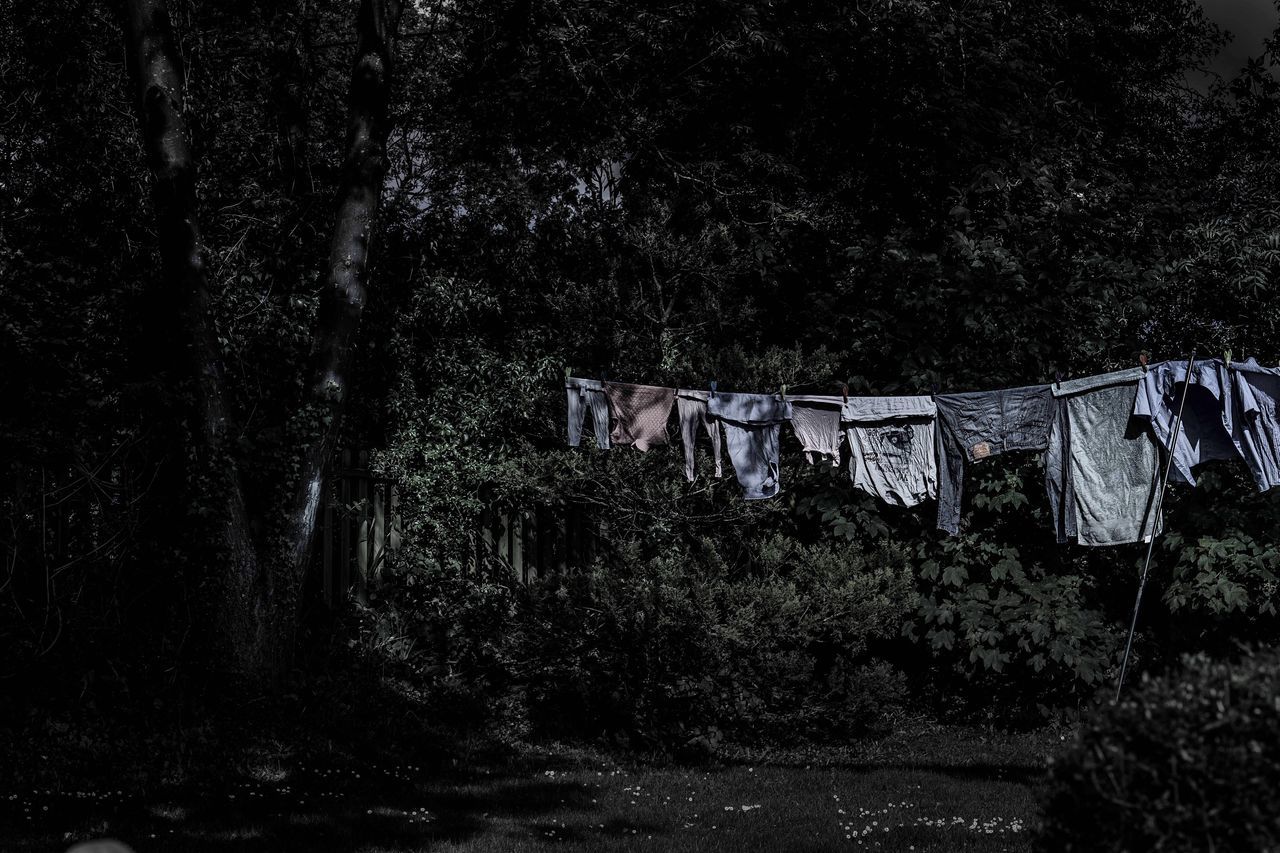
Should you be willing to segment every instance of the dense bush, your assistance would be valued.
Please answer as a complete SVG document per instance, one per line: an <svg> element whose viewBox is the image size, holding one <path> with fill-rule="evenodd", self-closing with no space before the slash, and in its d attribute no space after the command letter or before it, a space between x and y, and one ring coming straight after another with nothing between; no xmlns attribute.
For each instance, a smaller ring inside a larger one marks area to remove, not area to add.
<svg viewBox="0 0 1280 853"><path fill-rule="evenodd" d="M1044 851L1259 851L1280 849L1280 808L1275 797L1280 782L1280 653L1268 651L1230 662L1213 661L1203 656L1186 658L1184 669L1163 678L1150 680L1085 725L1074 748L1054 764L1045 814Z"/></svg>
<svg viewBox="0 0 1280 853"><path fill-rule="evenodd" d="M905 558L885 548L865 553L851 546L802 546L774 537L753 547L755 558L749 566L731 566L706 552L695 557L677 548L668 557L641 557L632 547L597 562L591 570L547 577L527 587L450 569L419 566L396 577L362 612L364 645L370 657L417 694L441 722L465 724L506 723L539 736L606 739L635 748L696 756L712 751L723 736L750 742L846 737L874 730L901 708L906 686L900 672L867 656L867 641L896 635L911 603L911 578Z"/></svg>
<svg viewBox="0 0 1280 853"><path fill-rule="evenodd" d="M875 727L903 692L899 675L863 660L868 640L895 634L909 604L910 577L904 559L885 550L867 554L850 547L800 546L775 539L761 543L755 565L736 570L674 558L641 562L628 554L583 576L549 582L536 592L523 641L539 662L529 698L535 726L549 732L576 731L625 735L633 746L697 749L713 746L722 733L747 741L849 736Z"/></svg>

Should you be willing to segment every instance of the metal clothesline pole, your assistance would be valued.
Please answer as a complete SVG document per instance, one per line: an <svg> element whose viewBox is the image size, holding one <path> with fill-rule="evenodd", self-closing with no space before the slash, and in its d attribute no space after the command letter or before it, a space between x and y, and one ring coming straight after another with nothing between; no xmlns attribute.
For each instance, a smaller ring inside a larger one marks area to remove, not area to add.
<svg viewBox="0 0 1280 853"><path fill-rule="evenodd" d="M1116 691L1114 702L1119 701L1128 667L1141 602L1148 576L1157 531L1160 524L1160 514L1164 495L1177 445L1188 390L1193 381L1193 370L1196 358L1194 349L1188 361L1177 415L1175 420L1164 470L1156 497L1151 524L1151 532L1134 606Z"/></svg>

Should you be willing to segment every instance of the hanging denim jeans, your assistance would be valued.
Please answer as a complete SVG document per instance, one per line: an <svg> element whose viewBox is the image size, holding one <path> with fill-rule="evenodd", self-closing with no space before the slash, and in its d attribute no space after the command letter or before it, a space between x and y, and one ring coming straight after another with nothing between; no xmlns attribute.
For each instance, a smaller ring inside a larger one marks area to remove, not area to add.
<svg viewBox="0 0 1280 853"><path fill-rule="evenodd" d="M604 394L603 386L599 381L576 377L568 377L565 383L568 407L568 445L575 448L580 445L582 431L588 407L592 413L594 433L598 448L603 449L610 449L608 404Z"/></svg>
<svg viewBox="0 0 1280 853"><path fill-rule="evenodd" d="M1047 449L1055 408L1049 385L1039 385L992 391L939 395L935 397L940 454L937 527L953 535L959 534L963 485L966 462L974 462L1009 451L1042 451Z"/></svg>

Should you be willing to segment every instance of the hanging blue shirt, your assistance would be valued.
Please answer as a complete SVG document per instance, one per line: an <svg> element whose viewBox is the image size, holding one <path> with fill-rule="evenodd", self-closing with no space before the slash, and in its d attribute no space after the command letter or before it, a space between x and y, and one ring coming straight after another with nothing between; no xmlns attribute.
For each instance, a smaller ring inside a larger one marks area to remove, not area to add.
<svg viewBox="0 0 1280 853"><path fill-rule="evenodd" d="M1277 403L1280 398L1280 369L1262 367L1253 358L1241 363L1232 363L1229 368L1233 405L1226 409L1230 433L1237 449L1245 460L1260 490L1264 491L1280 484L1280 419L1277 415Z"/></svg>
<svg viewBox="0 0 1280 853"><path fill-rule="evenodd" d="M1173 458L1172 481L1195 485L1192 467L1214 460L1239 460L1241 455L1232 440L1230 429L1231 392L1225 364L1221 359L1208 359L1195 362L1191 383L1187 383L1187 364L1180 361L1169 361L1150 366L1139 383L1133 411L1134 416L1148 420L1157 440ZM1172 447L1173 430L1181 402L1181 391L1185 384L1188 390L1176 447Z"/></svg>

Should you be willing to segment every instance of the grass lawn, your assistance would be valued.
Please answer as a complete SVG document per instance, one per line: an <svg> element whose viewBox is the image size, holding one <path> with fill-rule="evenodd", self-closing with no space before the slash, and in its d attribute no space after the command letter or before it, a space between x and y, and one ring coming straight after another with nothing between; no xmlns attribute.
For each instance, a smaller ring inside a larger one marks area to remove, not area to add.
<svg viewBox="0 0 1280 853"><path fill-rule="evenodd" d="M781 851L856 850L901 851L1026 851L1045 756L1058 736L1004 737L941 729L839 751L731 755L731 761L707 769L625 764L607 756L565 748L529 750L501 759L478 759L465 770L431 771L412 765L380 766L303 757L271 756L215 785L144 785L137 790L49 790L6 792L0 799L4 851L57 851L87 837L112 836L128 842L138 851L445 851L463 853L528 850Z"/></svg>

